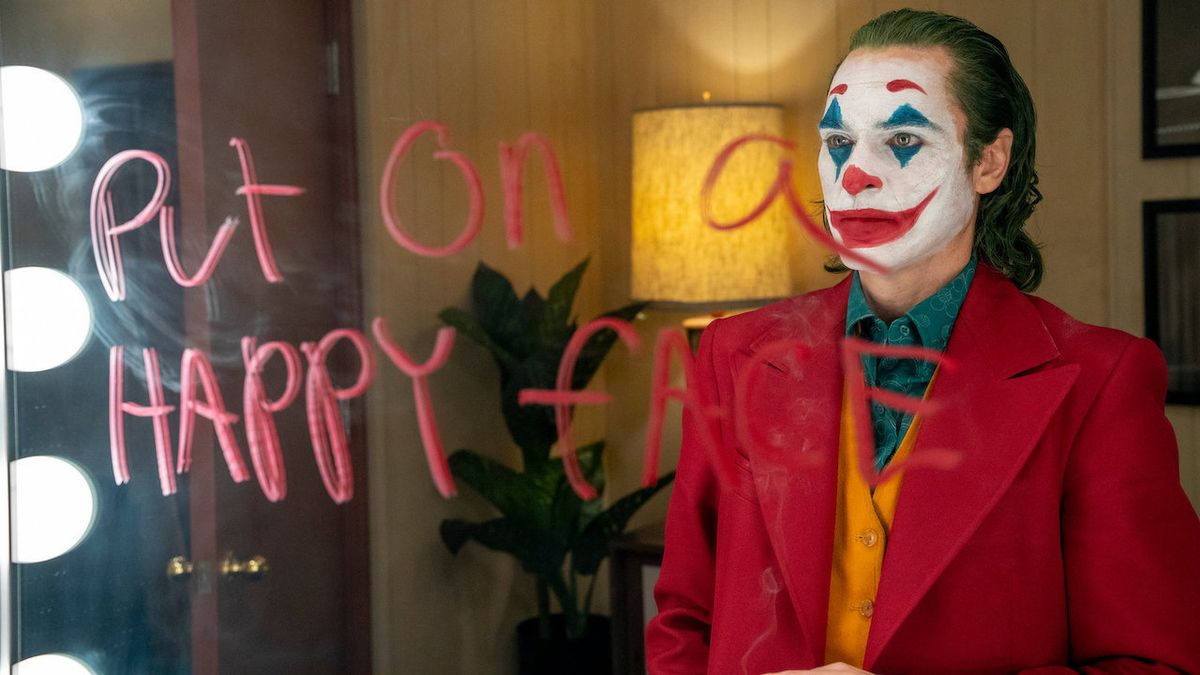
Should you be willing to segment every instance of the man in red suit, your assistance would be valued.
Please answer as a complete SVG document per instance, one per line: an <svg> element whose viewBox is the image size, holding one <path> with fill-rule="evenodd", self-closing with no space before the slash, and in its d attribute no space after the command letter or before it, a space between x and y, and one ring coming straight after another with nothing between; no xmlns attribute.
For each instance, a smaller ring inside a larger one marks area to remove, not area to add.
<svg viewBox="0 0 1200 675"><path fill-rule="evenodd" d="M1200 671L1200 521L1180 486L1176 440L1163 411L1167 372L1160 351L1148 340L1079 322L1045 301L1028 295L1042 277L1041 257L1022 228L1040 197L1034 165L1034 114L1029 94L999 41L964 20L935 13L903 10L881 16L860 29L834 77L819 130L824 144L818 158L830 235L855 256L842 256L855 271L839 284L711 324L702 337L693 388L724 413L716 424L694 409L685 412L683 447L667 521L666 550L646 645L651 673L875 672L880 673L1112 673ZM902 399L860 404L853 379ZM847 337L882 348L842 362L842 344ZM884 351L899 347L945 354L939 363ZM924 398L932 407L909 411L902 401Z"/></svg>

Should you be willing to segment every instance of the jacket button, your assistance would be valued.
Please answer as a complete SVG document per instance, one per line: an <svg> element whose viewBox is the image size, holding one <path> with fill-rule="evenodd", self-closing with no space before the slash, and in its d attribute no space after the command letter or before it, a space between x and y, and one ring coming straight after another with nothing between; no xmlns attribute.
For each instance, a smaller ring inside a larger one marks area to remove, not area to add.
<svg viewBox="0 0 1200 675"><path fill-rule="evenodd" d="M868 599L854 607L859 614L866 618L870 618L873 614L874 604L872 600Z"/></svg>
<svg viewBox="0 0 1200 675"><path fill-rule="evenodd" d="M877 531L873 529L867 529L856 535L856 539L868 548L874 547L879 541L879 535Z"/></svg>

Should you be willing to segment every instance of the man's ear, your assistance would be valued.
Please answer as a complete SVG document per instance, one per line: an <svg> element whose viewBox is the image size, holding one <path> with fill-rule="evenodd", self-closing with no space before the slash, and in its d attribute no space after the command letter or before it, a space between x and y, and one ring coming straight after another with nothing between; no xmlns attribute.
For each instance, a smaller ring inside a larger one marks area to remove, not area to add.
<svg viewBox="0 0 1200 675"><path fill-rule="evenodd" d="M995 140L983 148L980 158L972 170L972 179L975 192L979 194L989 194L1000 186L1008 167L1013 139L1013 135L1010 129L1005 128L1000 130Z"/></svg>

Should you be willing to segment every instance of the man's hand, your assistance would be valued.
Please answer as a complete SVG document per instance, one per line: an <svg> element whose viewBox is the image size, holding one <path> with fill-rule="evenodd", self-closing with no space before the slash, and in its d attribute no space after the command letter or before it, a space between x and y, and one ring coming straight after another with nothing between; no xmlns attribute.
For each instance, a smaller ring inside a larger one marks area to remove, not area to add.
<svg viewBox="0 0 1200 675"><path fill-rule="evenodd" d="M836 662L816 669L806 670L794 670L782 671L775 673L766 673L763 675L800 675L810 673L836 673L866 675L873 675L865 671L841 662Z"/></svg>

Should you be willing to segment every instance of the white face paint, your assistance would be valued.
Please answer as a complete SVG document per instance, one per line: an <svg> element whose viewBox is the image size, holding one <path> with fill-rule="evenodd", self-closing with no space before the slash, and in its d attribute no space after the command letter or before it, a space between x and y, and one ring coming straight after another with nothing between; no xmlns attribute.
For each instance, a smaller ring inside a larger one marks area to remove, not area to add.
<svg viewBox="0 0 1200 675"><path fill-rule="evenodd" d="M927 51L893 50L857 50L849 55L835 74L819 130L823 142L818 161L826 214L835 240L893 271L908 267L942 248L966 227L974 213L976 194L966 165L954 98L947 85L947 64ZM848 267L862 269L863 265L852 260L843 260Z"/></svg>

